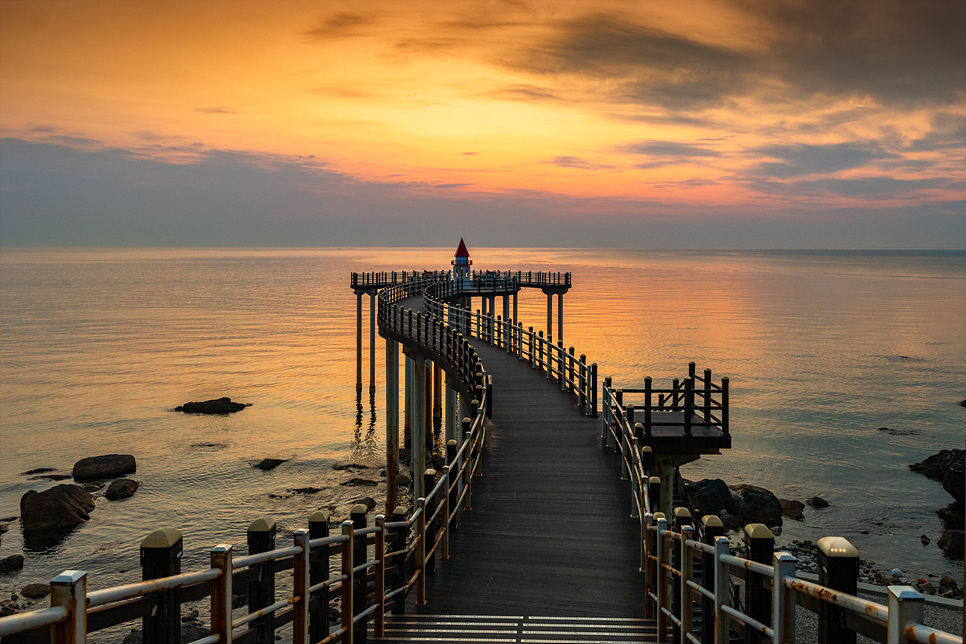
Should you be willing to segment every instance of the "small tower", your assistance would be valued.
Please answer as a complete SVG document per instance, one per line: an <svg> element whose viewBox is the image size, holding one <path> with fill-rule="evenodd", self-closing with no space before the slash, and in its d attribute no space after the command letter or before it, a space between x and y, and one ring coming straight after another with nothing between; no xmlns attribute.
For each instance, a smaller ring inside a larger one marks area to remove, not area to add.
<svg viewBox="0 0 966 644"><path fill-rule="evenodd" d="M454 260L452 261L453 269L453 280L468 279L471 277L471 268L472 262L469 258L469 255L463 239L461 238L459 245L456 251Z"/></svg>

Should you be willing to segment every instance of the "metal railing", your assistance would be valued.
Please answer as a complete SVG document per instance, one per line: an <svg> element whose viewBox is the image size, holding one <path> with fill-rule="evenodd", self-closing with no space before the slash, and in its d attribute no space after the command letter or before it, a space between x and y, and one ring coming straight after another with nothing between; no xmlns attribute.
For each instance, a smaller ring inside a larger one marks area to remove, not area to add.
<svg viewBox="0 0 966 644"><path fill-rule="evenodd" d="M687 641L696 644L729 643L729 629L741 630L747 641L756 641L759 633L780 644L795 642L795 609L799 607L821 614L824 607L836 607L836 623L844 623L849 631L860 633L880 642L934 642L942 644L962 644L962 637L923 625L924 596L910 586L887 587L888 604L882 605L824 585L798 578L795 558L787 552L773 552L774 537L766 551L772 554L771 564L730 555L728 539L709 530L699 537L698 528L690 524L691 511L676 507L673 528L659 508L662 480L648 475L652 449L643 443L644 432L635 412L623 404L619 390L611 387L610 379L605 379L602 406L603 443L614 448L622 462L622 476L631 482L631 516L639 521L641 568L645 576L645 615L658 621L658 641ZM677 406L673 399L680 386L666 392L650 391L656 397L658 409ZM744 608L736 585L744 586ZM726 405L727 380L716 391L725 392ZM710 372L706 372L701 384L710 383ZM623 392L643 393L648 388Z"/></svg>

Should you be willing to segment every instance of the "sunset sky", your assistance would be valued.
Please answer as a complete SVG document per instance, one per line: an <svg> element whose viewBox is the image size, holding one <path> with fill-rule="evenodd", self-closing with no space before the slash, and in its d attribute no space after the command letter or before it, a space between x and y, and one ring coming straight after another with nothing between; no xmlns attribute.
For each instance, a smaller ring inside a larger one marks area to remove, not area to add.
<svg viewBox="0 0 966 644"><path fill-rule="evenodd" d="M90 245L453 246L461 235L474 246L607 246L661 248L964 248L966 242L966 4L963 0L763 0L636 2L597 0L454 2L199 0L0 0L0 246Z"/></svg>

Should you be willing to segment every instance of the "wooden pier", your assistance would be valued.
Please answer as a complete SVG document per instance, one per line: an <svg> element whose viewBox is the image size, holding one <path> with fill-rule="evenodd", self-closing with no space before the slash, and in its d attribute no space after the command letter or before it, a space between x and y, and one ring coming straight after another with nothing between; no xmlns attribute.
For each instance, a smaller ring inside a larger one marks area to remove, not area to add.
<svg viewBox="0 0 966 644"><path fill-rule="evenodd" d="M572 286L570 273L474 272L462 239L451 270L352 274L350 285L357 296L357 391L362 391L362 297L370 295L370 395L375 395L375 330L386 340L386 444L388 489L385 512L371 519L362 505L332 531L328 512L316 512L288 544L277 544L274 521L257 518L249 527L247 556L237 556L229 543L212 547L207 570L181 571L181 535L177 529L158 530L141 543L142 581L89 592L84 571L66 571L51 581L51 608L0 618L1 643L84 643L91 632L139 621L144 644L176 644L181 641L181 604L210 597L209 632L190 644L272 644L279 639L297 644L389 642L689 642L693 644L796 642L795 610L817 612L821 642L853 644L858 632L880 642L962 643L962 637L923 624L923 595L907 585L888 587L885 605L856 597L858 551L839 536L819 540L821 572L818 583L798 577L792 555L774 552L774 535L760 523L745 527L746 559L732 555L717 516L698 516L679 493L678 465L731 446L728 381L690 366L682 378L661 386L644 377L643 386L620 388L607 377L598 383L598 366L563 344L563 297ZM542 290L548 301L546 333L517 321L517 295L523 287ZM408 450L413 502L399 505L396 483ZM552 337L556 298L556 337Z"/></svg>

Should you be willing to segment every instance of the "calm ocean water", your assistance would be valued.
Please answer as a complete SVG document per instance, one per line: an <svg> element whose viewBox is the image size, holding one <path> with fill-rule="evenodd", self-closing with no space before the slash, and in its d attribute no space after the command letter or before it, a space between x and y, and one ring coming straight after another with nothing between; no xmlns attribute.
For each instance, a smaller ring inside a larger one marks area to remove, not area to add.
<svg viewBox="0 0 966 644"><path fill-rule="evenodd" d="M377 393L358 402L355 393L355 298L347 285L350 271L448 268L452 249L122 249L118 250L2 250L0 261L0 518L18 514L21 495L56 483L29 479L25 471L46 466L66 473L80 457L117 452L135 454L142 487L132 499L113 502L100 498L90 520L56 543L24 543L18 523L2 537L0 557L24 551L27 565L18 575L0 577L0 595L68 569L89 570L93 589L136 578L138 543L158 527L177 527L184 533L186 570L205 566L210 546L227 541L243 547L247 524L264 513L276 517L283 532L304 526L311 511L382 490L339 486L350 475L332 470L334 462L365 461L378 468L384 439L383 347L377 349ZM933 511L951 500L938 483L909 472L906 466L943 448L962 447L966 436L966 326L966 259L962 253L879 252L663 252L470 248L476 269L572 270L574 289L564 298L565 339L620 385L638 386L648 374L658 380L684 376L689 361L731 378L734 449L683 468L684 476L759 484L786 498L825 497L833 506L787 523L779 542L834 534L848 537L867 559L916 574L949 573L962 582L962 563L947 559L934 544L943 527ZM170 410L184 402L222 396L253 404L241 413L219 418L184 415ZM538 293L520 296L523 324L543 328L546 299ZM265 473L250 465L266 456L291 460ZM291 494L289 489L319 487L316 494ZM376 468L361 476L380 479ZM921 533L934 542L923 547Z"/></svg>

